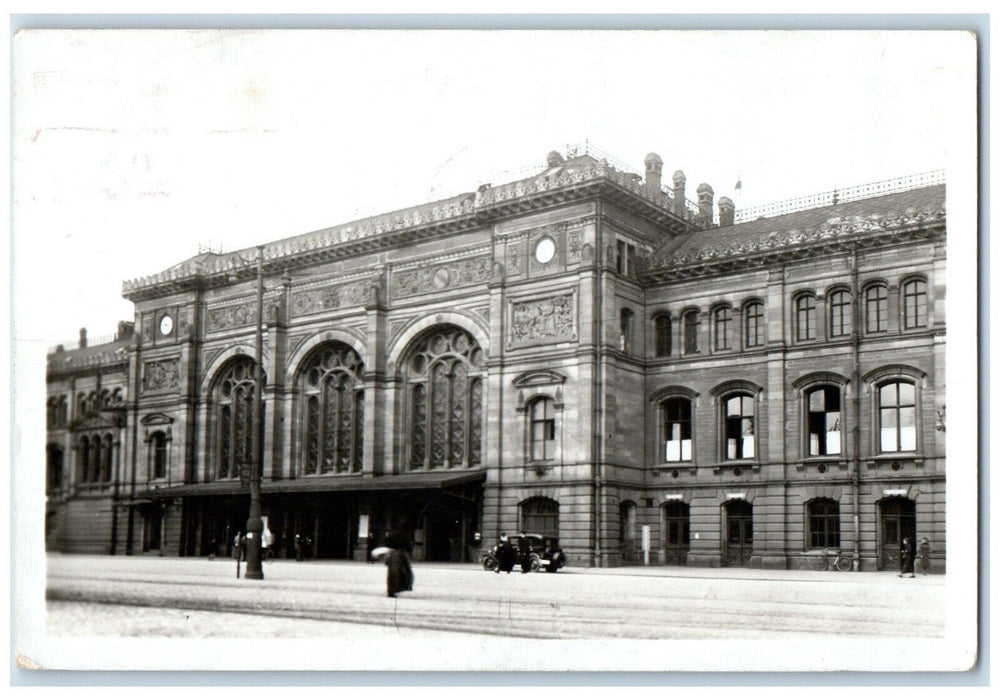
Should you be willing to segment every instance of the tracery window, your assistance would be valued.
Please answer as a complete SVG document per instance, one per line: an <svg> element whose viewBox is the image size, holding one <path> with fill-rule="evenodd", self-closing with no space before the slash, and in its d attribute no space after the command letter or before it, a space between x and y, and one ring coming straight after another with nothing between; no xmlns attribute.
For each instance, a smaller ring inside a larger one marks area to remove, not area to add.
<svg viewBox="0 0 1000 700"><path fill-rule="evenodd" d="M830 337L841 337L850 335L852 331L851 302L850 293L846 290L840 289L830 293L829 298Z"/></svg>
<svg viewBox="0 0 1000 700"><path fill-rule="evenodd" d="M361 387L364 366L359 354L343 343L333 343L322 346L309 357L300 373L299 386L304 403L303 420L303 452L302 472L307 475L332 473L361 472L363 461L364 391Z"/></svg>
<svg viewBox="0 0 1000 700"><path fill-rule="evenodd" d="M453 326L437 327L419 339L408 353L405 368L407 390L409 469L465 467L480 465L482 457L482 407L485 370L483 352L473 337L462 329Z"/></svg>
<svg viewBox="0 0 1000 700"><path fill-rule="evenodd" d="M223 368L215 384L213 395L216 414L216 441L215 448L217 459L216 479L239 479L241 466L251 466L254 456L253 443L255 432L254 428L255 362L247 357L241 357Z"/></svg>
<svg viewBox="0 0 1000 700"><path fill-rule="evenodd" d="M747 348L758 347L764 344L764 323L763 304L759 302L752 302L747 304L744 310L744 329L745 345Z"/></svg>
<svg viewBox="0 0 1000 700"><path fill-rule="evenodd" d="M927 322L927 283L921 279L913 279L903 284L903 311L904 329L910 329L925 326Z"/></svg>

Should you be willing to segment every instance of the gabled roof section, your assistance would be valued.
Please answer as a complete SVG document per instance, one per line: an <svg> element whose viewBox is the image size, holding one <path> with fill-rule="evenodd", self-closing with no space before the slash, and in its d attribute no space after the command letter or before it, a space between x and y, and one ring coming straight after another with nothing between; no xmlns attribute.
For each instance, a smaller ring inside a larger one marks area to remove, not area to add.
<svg viewBox="0 0 1000 700"><path fill-rule="evenodd" d="M905 231L943 229L945 221L945 185L935 185L861 200L840 203L703 231L695 231L672 237L643 261L642 276L651 281L715 272L728 268L769 262L782 257L799 257L836 250L845 244L863 242L866 246L893 242Z"/></svg>
<svg viewBox="0 0 1000 700"><path fill-rule="evenodd" d="M132 337L82 348L75 348L47 354L47 373L51 375L100 368L105 369L118 365L122 365L128 362L128 351L132 341Z"/></svg>

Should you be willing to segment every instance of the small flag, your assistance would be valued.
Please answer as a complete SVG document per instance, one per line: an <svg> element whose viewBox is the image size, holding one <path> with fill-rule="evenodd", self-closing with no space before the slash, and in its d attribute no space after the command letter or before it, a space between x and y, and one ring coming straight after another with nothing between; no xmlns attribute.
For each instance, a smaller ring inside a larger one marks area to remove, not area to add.
<svg viewBox="0 0 1000 700"><path fill-rule="evenodd" d="M739 176L737 181L734 186L734 190L740 191L742 188L741 176Z"/></svg>

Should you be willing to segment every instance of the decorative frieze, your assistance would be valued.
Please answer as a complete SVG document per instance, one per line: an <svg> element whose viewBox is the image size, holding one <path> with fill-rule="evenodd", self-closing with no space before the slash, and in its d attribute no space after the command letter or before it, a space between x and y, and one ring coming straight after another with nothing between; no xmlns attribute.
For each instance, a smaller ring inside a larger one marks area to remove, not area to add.
<svg viewBox="0 0 1000 700"><path fill-rule="evenodd" d="M218 308L209 309L206 316L206 332L212 332L256 324L256 300Z"/></svg>
<svg viewBox="0 0 1000 700"><path fill-rule="evenodd" d="M369 279L365 279L343 284L333 285L299 291L292 295L292 315L302 315L353 307L363 306L377 301L378 295L378 286L376 281Z"/></svg>
<svg viewBox="0 0 1000 700"><path fill-rule="evenodd" d="M513 346L576 340L576 303L575 294L569 293L542 299L510 303L510 330L509 345Z"/></svg>
<svg viewBox="0 0 1000 700"><path fill-rule="evenodd" d="M142 393L162 391L177 391L180 387L180 358L170 358L162 360L148 361L143 364L142 385Z"/></svg>
<svg viewBox="0 0 1000 700"><path fill-rule="evenodd" d="M443 264L423 266L412 269L393 272L392 295L395 300L421 294L433 293L470 286L488 281L492 272L492 256L487 254L481 256L448 262Z"/></svg>

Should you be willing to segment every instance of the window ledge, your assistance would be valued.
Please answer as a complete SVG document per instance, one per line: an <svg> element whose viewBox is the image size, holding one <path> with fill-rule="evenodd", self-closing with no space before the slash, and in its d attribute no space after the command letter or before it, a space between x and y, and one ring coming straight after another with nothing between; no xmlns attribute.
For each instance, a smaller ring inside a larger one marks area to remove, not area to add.
<svg viewBox="0 0 1000 700"><path fill-rule="evenodd" d="M759 473L761 466L759 462L748 460L730 460L712 465L713 473L720 474L727 469L732 470L736 476L740 476L734 472L739 469L741 473L745 470L749 469L752 473Z"/></svg>
<svg viewBox="0 0 1000 700"><path fill-rule="evenodd" d="M796 470L801 472L809 468L814 468L821 473L833 468L843 471L848 469L849 464L848 460L840 456L831 456L827 457L817 456L813 456L804 458L796 464Z"/></svg>
<svg viewBox="0 0 1000 700"><path fill-rule="evenodd" d="M869 469L875 469L884 468L887 466L894 470L898 470L905 466L923 467L924 457L921 453L895 453L893 454L886 454L869 457L865 460Z"/></svg>
<svg viewBox="0 0 1000 700"><path fill-rule="evenodd" d="M691 461L682 461L684 462L661 463L654 465L649 470L651 477L658 477L666 475L676 477L680 476L681 472L685 471L694 476L697 472L697 464Z"/></svg>

